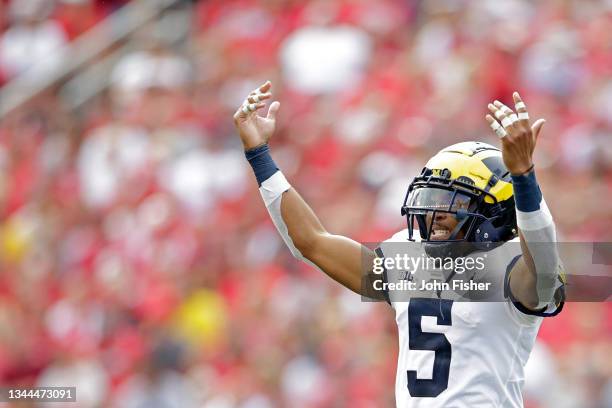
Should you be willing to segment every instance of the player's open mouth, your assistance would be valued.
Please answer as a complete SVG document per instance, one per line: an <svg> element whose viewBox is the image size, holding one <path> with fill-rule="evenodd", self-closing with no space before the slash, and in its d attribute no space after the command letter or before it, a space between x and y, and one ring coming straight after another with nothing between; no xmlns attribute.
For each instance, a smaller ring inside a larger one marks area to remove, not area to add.
<svg viewBox="0 0 612 408"><path fill-rule="evenodd" d="M434 226L431 232L430 239L433 240L444 240L449 238L451 233L452 232L448 229L440 226Z"/></svg>

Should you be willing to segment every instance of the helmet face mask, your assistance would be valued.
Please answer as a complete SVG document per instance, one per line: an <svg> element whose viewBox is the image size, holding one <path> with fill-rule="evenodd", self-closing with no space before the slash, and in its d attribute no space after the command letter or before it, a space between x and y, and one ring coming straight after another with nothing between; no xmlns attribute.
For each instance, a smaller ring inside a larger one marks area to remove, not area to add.
<svg viewBox="0 0 612 408"><path fill-rule="evenodd" d="M507 171L501 161L501 153L494 147L478 142L467 142L444 149L430 160L419 176L414 179L408 189L402 208L402 215L407 217L409 240L415 241L415 224L422 240L430 249L437 248L436 253L449 253L450 246L458 247L450 252L457 254L466 252L466 245L457 245L457 243L481 243L504 242L516 236L516 226L514 204L511 188ZM457 151L452 149L460 146L465 150L466 144L474 152ZM498 166L492 170L488 167L492 161L492 156ZM503 194L499 194L500 188L491 190L499 181ZM486 150L484 159L473 157ZM472 180L479 176L480 187ZM438 168L447 163L452 169ZM505 198L500 201L496 195ZM439 167L430 166L432 162ZM455 218L448 221L448 217Z"/></svg>
<svg viewBox="0 0 612 408"><path fill-rule="evenodd" d="M497 206L495 198L486 192L470 185L459 181L430 176L418 176L410 185L401 211L408 219L408 225L409 239L413 239L415 232L413 227L417 224L422 242L462 242L468 240L473 235L474 227L487 218L483 215L484 210L482 206L486 205L483 198L488 195ZM447 239L433 239L432 235L437 216L441 214L448 214L456 219L457 223Z"/></svg>

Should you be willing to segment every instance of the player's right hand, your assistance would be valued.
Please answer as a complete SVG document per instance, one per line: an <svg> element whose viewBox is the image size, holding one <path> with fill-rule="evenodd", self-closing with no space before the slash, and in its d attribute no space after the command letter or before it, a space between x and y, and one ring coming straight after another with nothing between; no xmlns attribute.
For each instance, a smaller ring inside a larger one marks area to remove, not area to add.
<svg viewBox="0 0 612 408"><path fill-rule="evenodd" d="M270 98L272 95L269 91L272 85L270 81L266 81L265 83L250 93L238 109L233 116L235 125L239 133L245 150L267 143L274 132L276 121L276 114L281 105L277 100L271 104L266 117L260 116L256 112L267 105L263 101Z"/></svg>

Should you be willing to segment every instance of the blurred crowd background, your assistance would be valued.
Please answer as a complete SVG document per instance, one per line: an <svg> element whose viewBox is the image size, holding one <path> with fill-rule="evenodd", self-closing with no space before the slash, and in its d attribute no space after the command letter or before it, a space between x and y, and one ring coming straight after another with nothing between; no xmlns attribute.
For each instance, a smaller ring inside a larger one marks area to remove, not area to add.
<svg viewBox="0 0 612 408"><path fill-rule="evenodd" d="M399 210L408 184L429 157L446 145L471 139L498 143L483 119L489 100L510 102L511 92L519 89L533 117L547 119L535 156L538 176L562 241L611 241L612 230L612 1L583 0L425 0L211 0L207 1L153 0L0 0L0 229L0 385L76 385L78 402L69 407L195 407L218 408L320 407L391 407L394 403L394 380L398 346L393 312L386 304L364 302L321 274L292 259L269 220L232 123L232 114L250 91L269 78L281 109L271 151L284 173L317 212L329 231L371 242L383 240L405 226ZM559 316L545 321L527 370L524 405L528 408L612 407L612 308L606 303L572 303Z"/></svg>

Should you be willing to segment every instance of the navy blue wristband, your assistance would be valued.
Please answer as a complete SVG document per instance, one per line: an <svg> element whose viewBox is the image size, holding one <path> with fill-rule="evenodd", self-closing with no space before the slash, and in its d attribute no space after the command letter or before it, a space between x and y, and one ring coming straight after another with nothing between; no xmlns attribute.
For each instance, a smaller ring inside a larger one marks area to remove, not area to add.
<svg viewBox="0 0 612 408"><path fill-rule="evenodd" d="M268 145L267 143L260 146L245 151L245 155L251 166L255 174L259 187L266 180L279 170L272 158L270 154Z"/></svg>
<svg viewBox="0 0 612 408"><path fill-rule="evenodd" d="M518 210L524 212L532 212L540 209L540 203L542 200L542 194L535 176L535 172L533 170L526 174L517 176L511 175L514 193L515 205Z"/></svg>

